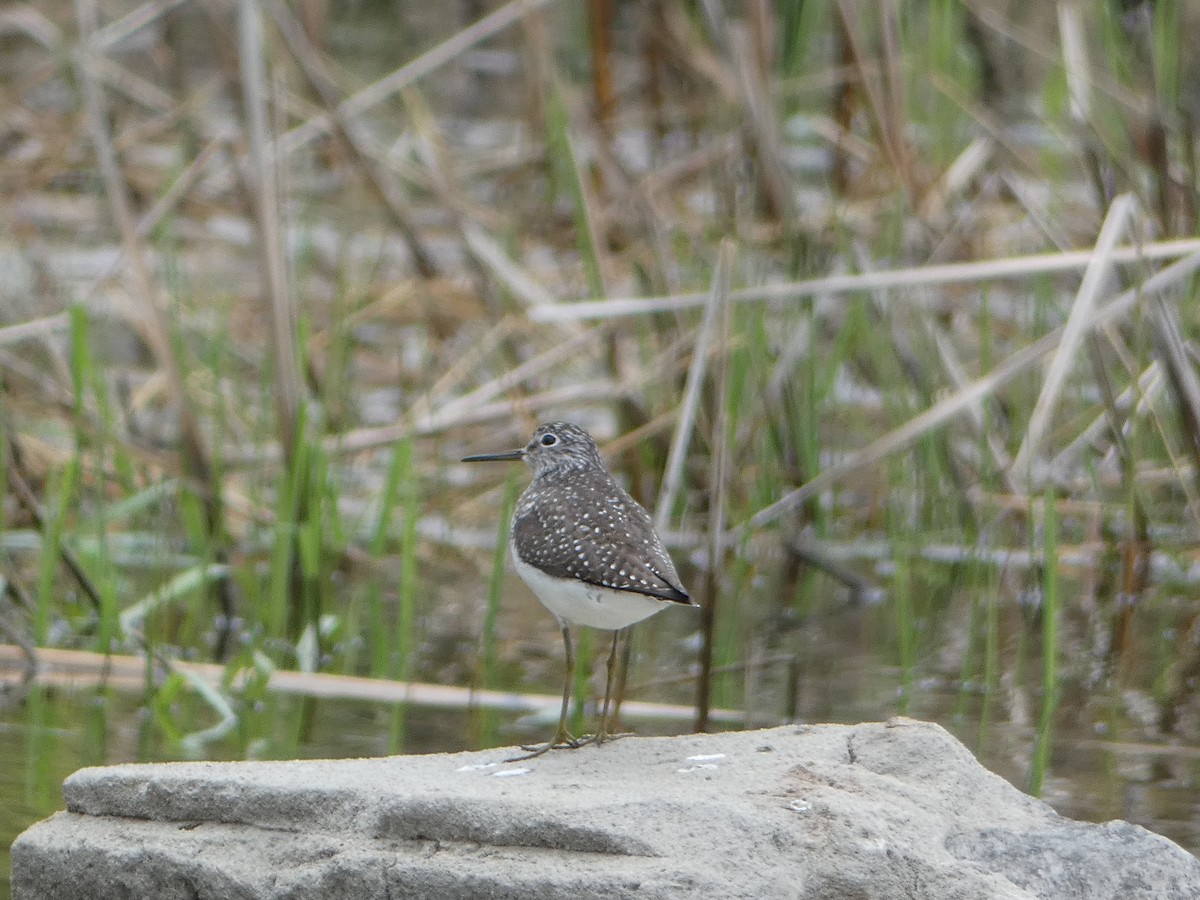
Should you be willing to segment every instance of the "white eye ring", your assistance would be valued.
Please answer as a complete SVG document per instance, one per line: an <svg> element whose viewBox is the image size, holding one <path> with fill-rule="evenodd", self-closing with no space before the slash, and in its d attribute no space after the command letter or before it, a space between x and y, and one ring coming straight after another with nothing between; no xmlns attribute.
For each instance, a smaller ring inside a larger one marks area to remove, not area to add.
<svg viewBox="0 0 1200 900"><path fill-rule="evenodd" d="M558 438L553 434L544 434L540 441L542 446L549 447L553 446L558 442Z"/></svg>

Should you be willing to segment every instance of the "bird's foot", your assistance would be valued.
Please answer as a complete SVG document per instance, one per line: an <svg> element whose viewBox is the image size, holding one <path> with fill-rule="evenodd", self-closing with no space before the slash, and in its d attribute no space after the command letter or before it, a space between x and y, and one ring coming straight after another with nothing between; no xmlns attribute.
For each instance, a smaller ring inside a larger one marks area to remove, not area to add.
<svg viewBox="0 0 1200 900"><path fill-rule="evenodd" d="M609 731L607 727L602 726L596 733L587 735L580 739L580 746L587 744L591 744L600 745L608 741L615 740L619 738L634 736L634 732L617 732Z"/></svg>
<svg viewBox="0 0 1200 900"><path fill-rule="evenodd" d="M552 750L565 749L575 749L591 742L591 735L586 735L581 738L576 738L564 730L558 732L551 741L540 745L522 745L521 749L527 753L510 758L504 762L519 762L539 757Z"/></svg>
<svg viewBox="0 0 1200 900"><path fill-rule="evenodd" d="M603 730L595 736L595 743L598 745L608 741L616 740L622 738L635 736L633 732L611 732Z"/></svg>

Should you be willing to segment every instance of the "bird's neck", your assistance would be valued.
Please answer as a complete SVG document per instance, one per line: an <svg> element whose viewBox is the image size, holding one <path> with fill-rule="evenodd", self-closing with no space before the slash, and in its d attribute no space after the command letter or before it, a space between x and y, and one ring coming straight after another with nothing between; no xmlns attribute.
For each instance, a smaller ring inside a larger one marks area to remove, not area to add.
<svg viewBox="0 0 1200 900"><path fill-rule="evenodd" d="M597 466L593 462L583 459L576 460L572 459L559 462L552 468L536 473L533 481L546 483L576 478L590 470L597 470L601 474L606 474L603 469Z"/></svg>

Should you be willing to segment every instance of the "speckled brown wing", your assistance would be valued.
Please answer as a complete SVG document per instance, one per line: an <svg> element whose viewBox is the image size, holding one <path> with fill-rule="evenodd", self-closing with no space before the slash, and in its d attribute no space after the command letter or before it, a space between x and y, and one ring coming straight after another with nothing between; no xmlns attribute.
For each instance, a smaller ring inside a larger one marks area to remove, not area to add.
<svg viewBox="0 0 1200 900"><path fill-rule="evenodd" d="M647 512L605 472L594 470L581 477L577 471L537 478L520 498L513 519L513 544L521 560L556 578L575 579L611 589L634 592L683 604L694 605L682 586L674 564L662 546Z"/></svg>

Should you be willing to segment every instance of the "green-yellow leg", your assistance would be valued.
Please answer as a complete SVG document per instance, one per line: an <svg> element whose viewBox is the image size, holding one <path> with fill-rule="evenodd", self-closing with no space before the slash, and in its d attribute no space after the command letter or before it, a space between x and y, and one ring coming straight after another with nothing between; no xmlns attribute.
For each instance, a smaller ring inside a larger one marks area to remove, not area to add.
<svg viewBox="0 0 1200 900"><path fill-rule="evenodd" d="M567 623L560 622L565 651L566 668L559 722L554 736L548 743L534 747L522 746L522 749L530 752L505 760L509 762L522 761L538 757L553 749L575 748L587 742L574 738L569 732L566 725L569 711L571 684L574 676L575 661Z"/></svg>
<svg viewBox="0 0 1200 900"><path fill-rule="evenodd" d="M599 727L595 733L577 741L578 746L588 743L601 744L607 740L627 736L628 733L616 733L611 729L615 728L616 706L614 702L613 690L619 679L617 678L618 648L621 636L627 632L627 628L614 631L612 644L606 667L606 689L601 714ZM610 709L613 713L610 720Z"/></svg>
<svg viewBox="0 0 1200 900"><path fill-rule="evenodd" d="M618 648L620 639L623 633L626 637L627 648L631 639L628 628L614 631L613 641L607 664L605 697L602 708L601 724L595 739L598 744L606 740L624 736L629 733L615 733L617 711L619 707L613 695L613 690L620 680L616 677L618 669ZM613 713L610 720L610 708Z"/></svg>

